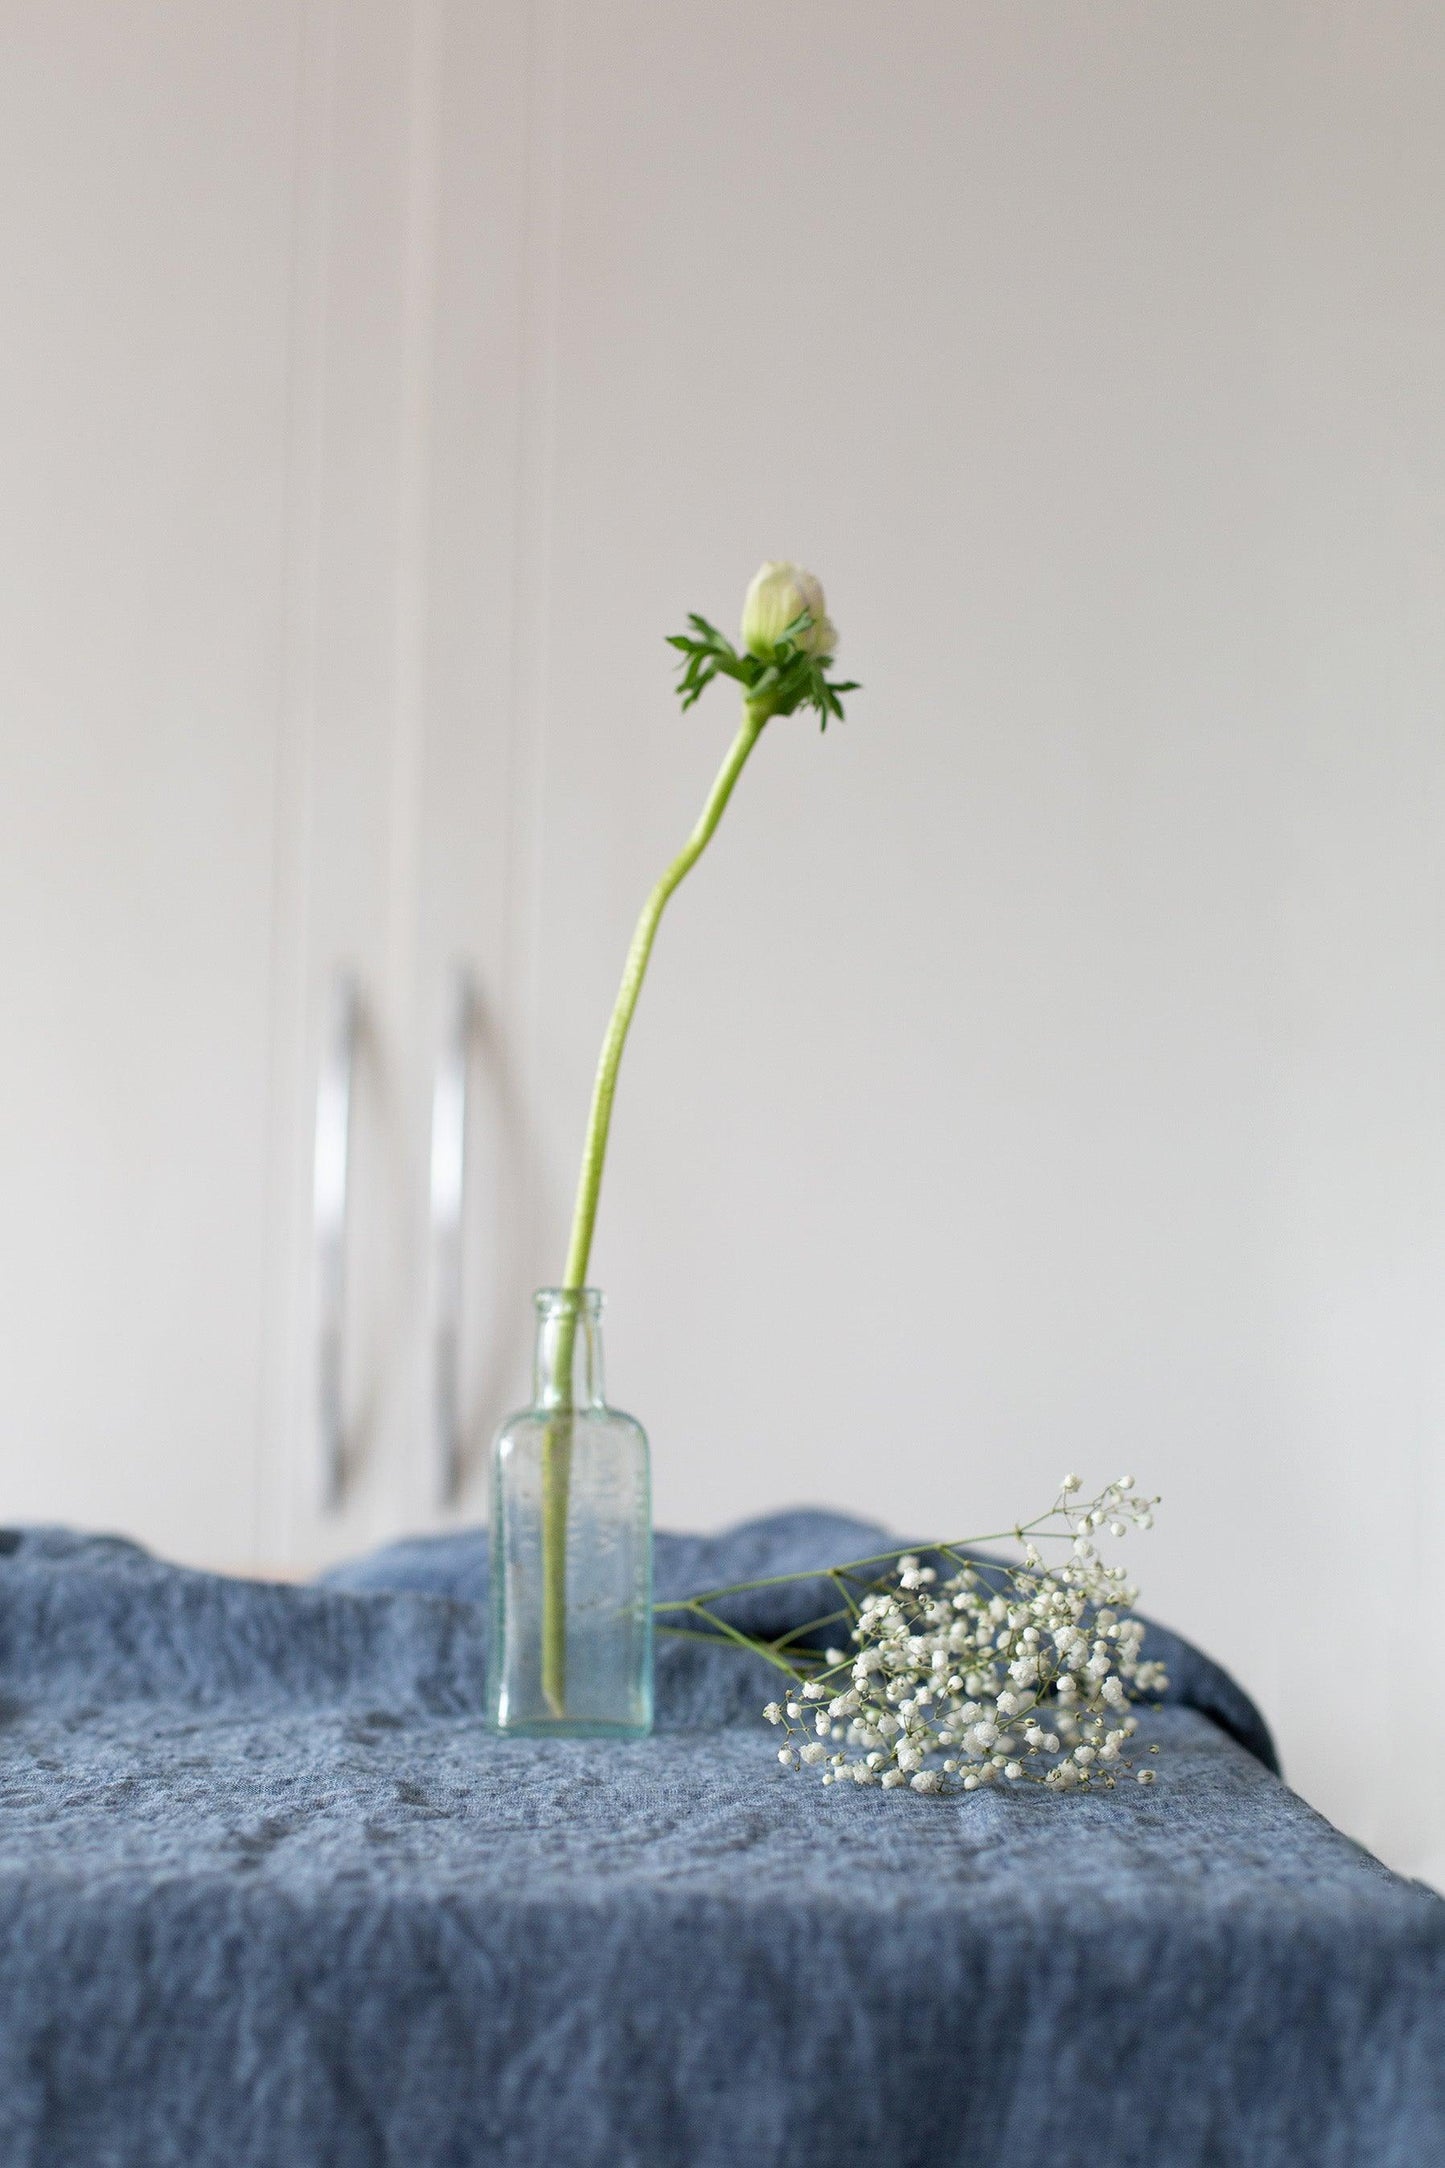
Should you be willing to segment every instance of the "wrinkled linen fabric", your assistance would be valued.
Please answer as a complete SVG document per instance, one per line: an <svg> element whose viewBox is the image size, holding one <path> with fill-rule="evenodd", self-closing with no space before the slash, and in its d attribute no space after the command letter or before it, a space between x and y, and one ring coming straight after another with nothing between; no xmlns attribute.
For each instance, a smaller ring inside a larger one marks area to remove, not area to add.
<svg viewBox="0 0 1445 2168"><path fill-rule="evenodd" d="M720 1645L660 1645L658 1734L639 1743L499 1741L480 1720L486 1617L475 1538L406 1547L310 1589L234 1581L165 1565L124 1543L29 1530L0 1538L0 2156L5 2168L535 2168L928 2168L1016 2158L1140 2168L1415 2168L1445 2158L1445 1902L1387 1872L1295 1798L1266 1764L1267 1735L1237 1687L1180 1642L1170 1705L1144 1720L1158 1783L1082 1799L1020 1788L941 1800L832 1787L784 1773L758 1713L771 1673ZM719 1538L659 1539L659 1586L675 1592L859 1555L859 1524L791 1515Z"/></svg>

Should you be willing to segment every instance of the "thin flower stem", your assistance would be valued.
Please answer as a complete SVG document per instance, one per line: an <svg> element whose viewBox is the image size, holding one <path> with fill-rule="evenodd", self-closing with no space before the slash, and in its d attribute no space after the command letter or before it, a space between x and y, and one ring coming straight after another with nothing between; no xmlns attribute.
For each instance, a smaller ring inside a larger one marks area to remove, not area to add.
<svg viewBox="0 0 1445 2168"><path fill-rule="evenodd" d="M691 1607L729 1596L794 1583L827 1579L839 1574L852 1574L864 1566L883 1563L902 1556L919 1546L903 1544L893 1549L849 1562L834 1568L806 1569L712 1588L690 1599L670 1599L659 1602L654 1608L660 1610L676 1607Z"/></svg>
<svg viewBox="0 0 1445 2168"><path fill-rule="evenodd" d="M655 1632L711 1644L720 1638L742 1651L759 1657L785 1672L788 1677L800 1683L812 1678L827 1678L837 1671L849 1668L848 1662L815 1671L801 1670L796 1660L817 1653L801 1649L790 1652L790 1637L785 1636L771 1642L749 1636L703 1610L696 1615L705 1622L705 1626L691 1627L655 1623Z"/></svg>
<svg viewBox="0 0 1445 2168"><path fill-rule="evenodd" d="M926 1550L942 1550L944 1546L937 1544L922 1545L915 1543L899 1545L892 1549L850 1561L832 1568L806 1569L727 1585L707 1590L693 1598L675 1600L689 1605L707 1603L725 1597L794 1583L857 1575L861 1568L885 1563L909 1554ZM666 1600L654 1606L659 1610L670 1608L673 1600ZM962 1539L966 1542L997 1540L997 1538Z"/></svg>
<svg viewBox="0 0 1445 2168"><path fill-rule="evenodd" d="M740 775L771 711L744 700L743 719L688 841L655 885L638 919L596 1071L563 1285L580 1293L586 1280L609 1134L618 1070L660 922L668 900L703 853L717 827ZM566 1713L567 1616L566 1599L567 1520L574 1421L570 1401L576 1315L559 1322L558 1374L569 1400L546 1427L542 1455L543 1584L542 1601L542 1685L548 1705L559 1718Z"/></svg>
<svg viewBox="0 0 1445 2168"><path fill-rule="evenodd" d="M659 924L667 902L710 842L743 768L764 727L766 716L745 702L743 720L688 841L655 885L639 917L599 1060L576 1199L564 1286L579 1289L585 1284L609 1132L618 1069Z"/></svg>
<svg viewBox="0 0 1445 2168"><path fill-rule="evenodd" d="M724 1621L698 1609L697 1615L706 1618L710 1626L727 1639L747 1652L760 1656L792 1677L798 1676L794 1667L775 1653L772 1645L747 1636ZM699 1634L696 1638L711 1639L713 1634ZM696 1606L688 1605L687 1609L696 1610Z"/></svg>
<svg viewBox="0 0 1445 2168"><path fill-rule="evenodd" d="M775 1648L782 1649L800 1641L803 1636L820 1630L824 1627L854 1618L856 1613L845 1610L838 1610L820 1618L809 1621L776 1638L771 1645Z"/></svg>
<svg viewBox="0 0 1445 2168"><path fill-rule="evenodd" d="M1040 1524L1052 1515L1040 1515L1036 1520L1003 1530L944 1542L939 1540L906 1543L829 1568L805 1569L711 1588L692 1598L659 1600L654 1606L654 1611L692 1607L735 1595L794 1583L847 1576L856 1578L864 1567L883 1564L912 1553L956 1556L970 1567L1008 1571L1016 1570L1006 1560L980 1561L967 1555L976 1545L1038 1535L1064 1540L1073 1539L1074 1530L1047 1531Z"/></svg>
<svg viewBox="0 0 1445 2168"><path fill-rule="evenodd" d="M999 1572L1016 1572L1006 1561L978 1561L967 1554L975 1543L1004 1540L1038 1530L1038 1521L1007 1530L947 1543L907 1544L829 1569L809 1569L714 1588L690 1598L658 1600L653 1607L658 1631L704 1640L713 1636L694 1628L667 1626L658 1615L667 1612L683 1611L701 1619L743 1649L778 1665L781 1652L795 1647L803 1636L844 1620L856 1620L860 1613L843 1582L849 1576L857 1577L860 1568L877 1565L915 1552L935 1554L986 1572L991 1563ZM718 1617L708 1606L732 1595L819 1579L833 1580L847 1607L805 1622L770 1642L748 1636ZM848 1662L817 1671L813 1676L824 1677L850 1667ZM800 1676L793 1664L780 1664L793 1676ZM815 1653L797 1648L798 1657Z"/></svg>

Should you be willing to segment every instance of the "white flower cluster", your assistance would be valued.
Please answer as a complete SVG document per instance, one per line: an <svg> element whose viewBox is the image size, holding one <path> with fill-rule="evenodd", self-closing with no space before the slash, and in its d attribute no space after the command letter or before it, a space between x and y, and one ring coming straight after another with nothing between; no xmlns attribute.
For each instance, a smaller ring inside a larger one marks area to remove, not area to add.
<svg viewBox="0 0 1445 2168"><path fill-rule="evenodd" d="M1141 1659L1144 1624L1127 1613L1138 1595L1122 1568L1099 1559L1094 1535L1151 1527L1154 1499L1141 1498L1127 1475L1085 1504L1076 1504L1079 1478L1066 1476L1053 1509L1014 1533L1026 1547L1018 1565L967 1557L954 1544L929 1553L940 1565L904 1553L888 1576L855 1597L846 1571L833 1576L845 1593L856 1657L830 1648L815 1674L799 1673L785 1701L769 1703L763 1715L787 1734L777 1759L786 1768L814 1768L824 1780L928 1793L1030 1781L1060 1790L1112 1788L1121 1772L1152 1784L1152 1770L1136 1770L1126 1750L1138 1726L1129 1705L1168 1686L1163 1665ZM1059 1564L1046 1563L1036 1544L1051 1538L1068 1546Z"/></svg>

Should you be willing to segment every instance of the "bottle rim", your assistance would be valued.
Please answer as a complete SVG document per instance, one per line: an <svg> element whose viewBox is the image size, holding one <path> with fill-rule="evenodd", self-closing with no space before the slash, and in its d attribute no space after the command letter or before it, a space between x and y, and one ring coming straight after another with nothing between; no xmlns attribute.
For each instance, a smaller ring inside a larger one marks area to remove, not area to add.
<svg viewBox="0 0 1445 2168"><path fill-rule="evenodd" d="M574 1288L544 1287L536 1290L533 1298L536 1309L544 1315L553 1315L572 1310L594 1319L600 1316L604 1301L603 1291L594 1287Z"/></svg>

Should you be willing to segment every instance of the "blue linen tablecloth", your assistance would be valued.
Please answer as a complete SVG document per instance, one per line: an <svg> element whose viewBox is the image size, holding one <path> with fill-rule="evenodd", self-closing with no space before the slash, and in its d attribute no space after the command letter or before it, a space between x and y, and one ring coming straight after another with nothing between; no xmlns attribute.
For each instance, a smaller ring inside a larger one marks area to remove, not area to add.
<svg viewBox="0 0 1445 2168"><path fill-rule="evenodd" d="M41 1530L0 1536L0 2162L34 2168L472 2168L813 2168L928 2168L1013 2158L1145 2168L1420 2168L1445 2159L1445 1902L1387 1872L1296 1799L1272 1771L1268 1735L1245 1695L1199 1652L1159 1635L1175 1683L1141 1735L1160 1742L1157 1785L1086 1798L1012 1789L944 1800L825 1788L779 1770L759 1709L769 1674L722 1647L662 1645L657 1736L639 1744L497 1741L481 1724L485 1563L476 1535L398 1547L310 1589L228 1580L161 1564L129 1544ZM875 1529L797 1514L713 1538L659 1538L659 1587L673 1593L876 1549ZM779 1598L758 1596L750 1617L771 1627Z"/></svg>

